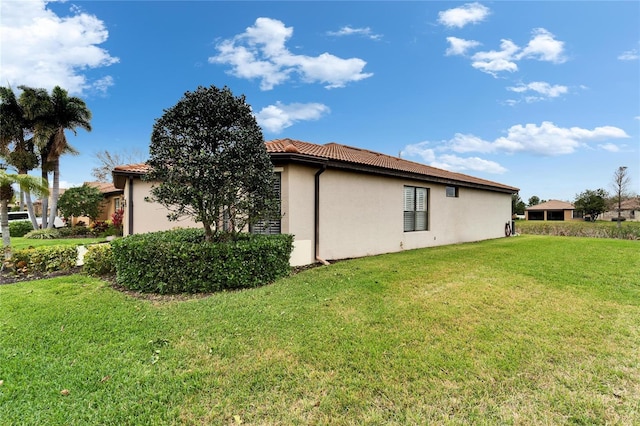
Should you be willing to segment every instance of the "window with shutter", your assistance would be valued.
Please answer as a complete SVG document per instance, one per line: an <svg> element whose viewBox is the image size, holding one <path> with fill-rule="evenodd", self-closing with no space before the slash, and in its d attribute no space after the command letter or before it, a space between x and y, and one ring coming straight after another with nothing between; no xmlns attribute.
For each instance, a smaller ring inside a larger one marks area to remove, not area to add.
<svg viewBox="0 0 640 426"><path fill-rule="evenodd" d="M273 235L281 233L281 220L279 217L278 219L264 220L259 221L252 225L251 230L252 233L257 234ZM277 171L274 175L274 185L273 190L275 194L279 204L281 203L281 173Z"/></svg>
<svg viewBox="0 0 640 426"><path fill-rule="evenodd" d="M407 232L428 230L428 189L419 187L405 186L404 189L404 231Z"/></svg>

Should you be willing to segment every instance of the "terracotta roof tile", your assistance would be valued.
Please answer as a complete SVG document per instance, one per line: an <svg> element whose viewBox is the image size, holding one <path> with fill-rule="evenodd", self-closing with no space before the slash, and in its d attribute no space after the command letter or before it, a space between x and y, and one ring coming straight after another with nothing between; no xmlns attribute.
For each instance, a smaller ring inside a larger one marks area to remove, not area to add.
<svg viewBox="0 0 640 426"><path fill-rule="evenodd" d="M113 171L125 172L137 174L144 174L148 172L149 170L149 166L145 163L140 163L136 164L133 164L116 166Z"/></svg>
<svg viewBox="0 0 640 426"><path fill-rule="evenodd" d="M459 173L452 172L422 164L364 149L351 147L335 143L329 143L321 145L290 139L277 139L265 143L268 153L283 153L300 155L323 160L332 160L354 165L369 166L380 169L417 174L422 176L447 180L454 182L465 183L480 185L516 192L518 188L479 178ZM128 173L144 175L150 168L146 163L116 166L113 171L118 174Z"/></svg>
<svg viewBox="0 0 640 426"><path fill-rule="evenodd" d="M290 139L278 139L266 142L267 151L271 153L279 153L292 152L291 146L295 147L300 154L321 159L335 160L358 165L372 166L383 169L405 172L454 181L483 185L510 190L517 191L518 188L479 178L459 173L452 172L422 164L364 149L351 147L335 143L329 143L321 145Z"/></svg>
<svg viewBox="0 0 640 426"><path fill-rule="evenodd" d="M105 194L117 192L121 192L121 190L116 188L112 183L108 182L103 182L94 181L90 182L84 182L84 184L93 187L97 188L101 193Z"/></svg>

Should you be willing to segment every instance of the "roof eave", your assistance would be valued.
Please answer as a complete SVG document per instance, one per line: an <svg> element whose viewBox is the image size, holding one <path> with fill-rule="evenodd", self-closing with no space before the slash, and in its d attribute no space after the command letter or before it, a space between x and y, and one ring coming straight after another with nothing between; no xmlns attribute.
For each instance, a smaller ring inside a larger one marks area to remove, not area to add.
<svg viewBox="0 0 640 426"><path fill-rule="evenodd" d="M112 172L113 181L114 185L117 189L124 190L125 185L127 180L131 177L141 177L146 173L138 171L120 170L114 169Z"/></svg>
<svg viewBox="0 0 640 426"><path fill-rule="evenodd" d="M517 193L520 189L513 187L504 187L439 177L405 171L391 169L342 161L296 153L277 152L269 153L275 166L291 162L298 164L314 166L325 166L330 168L393 177L415 180L425 182L455 185L455 186L487 190L498 192L513 194Z"/></svg>

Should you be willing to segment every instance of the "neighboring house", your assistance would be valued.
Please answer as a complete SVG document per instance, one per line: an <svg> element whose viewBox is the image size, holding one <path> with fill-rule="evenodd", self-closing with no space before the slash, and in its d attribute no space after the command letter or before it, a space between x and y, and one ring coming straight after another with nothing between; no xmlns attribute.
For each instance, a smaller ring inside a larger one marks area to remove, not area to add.
<svg viewBox="0 0 640 426"><path fill-rule="evenodd" d="M640 197L633 197L635 198L630 198L621 202L620 209L621 217L628 221L640 221ZM618 218L617 203L616 206L611 210L603 213L599 219L608 221L612 220L616 220Z"/></svg>
<svg viewBox="0 0 640 426"><path fill-rule="evenodd" d="M113 183L107 182L97 182L86 182L83 184L97 188L103 195L104 199L101 205L101 213L96 219L102 221L111 220L112 214L123 207L123 202L124 198L122 189L116 188Z"/></svg>
<svg viewBox="0 0 640 426"><path fill-rule="evenodd" d="M96 221L102 221L111 220L113 213L123 207L123 190L115 187L113 183L92 181L93 182L84 182L85 185L97 188L102 194L104 198L100 206L101 209ZM90 225L91 221L88 217L81 216L72 218L74 226L79 222L83 222L86 226Z"/></svg>
<svg viewBox="0 0 640 426"><path fill-rule="evenodd" d="M505 235L505 225L511 221L511 201L518 188L462 174L447 171L383 154L333 143L321 145L287 139L266 142L278 180L282 218L267 225L263 224L252 231L266 233L289 233L295 236L291 265L305 265L319 261L359 257L417 248L498 238ZM125 204L124 235L197 225L191 221L171 222L166 219L167 210L160 204L145 202L153 183L140 180L149 168L144 164L117 166L113 172L115 187L124 190Z"/></svg>
<svg viewBox="0 0 640 426"><path fill-rule="evenodd" d="M532 220L557 221L567 221L575 219L582 219L578 217L574 217L574 206L570 203L558 200L549 200L549 201L525 208L525 220Z"/></svg>

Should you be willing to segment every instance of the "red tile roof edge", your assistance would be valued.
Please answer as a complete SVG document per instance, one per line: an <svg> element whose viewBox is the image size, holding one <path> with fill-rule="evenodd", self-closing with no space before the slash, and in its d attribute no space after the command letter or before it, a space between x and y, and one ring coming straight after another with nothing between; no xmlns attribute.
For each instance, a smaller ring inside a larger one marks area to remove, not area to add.
<svg viewBox="0 0 640 426"><path fill-rule="evenodd" d="M333 160L348 165L362 166L395 172L402 172L442 180L479 185L515 192L519 190L515 187L460 173L452 172L396 157L391 156L361 148L352 147L332 142L324 145L320 145L302 141L285 138L265 142L265 146L270 154L292 155L321 160ZM143 175L150 169L146 162L137 164L121 165L114 168L113 172L120 175L125 174Z"/></svg>

